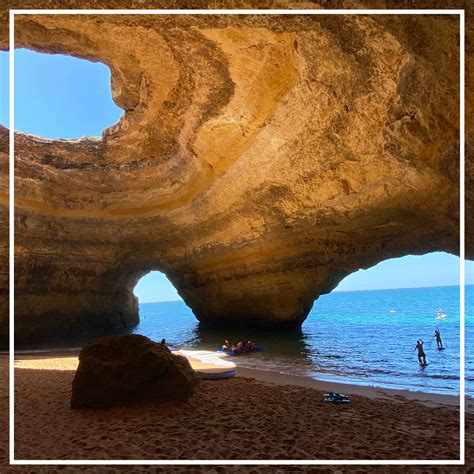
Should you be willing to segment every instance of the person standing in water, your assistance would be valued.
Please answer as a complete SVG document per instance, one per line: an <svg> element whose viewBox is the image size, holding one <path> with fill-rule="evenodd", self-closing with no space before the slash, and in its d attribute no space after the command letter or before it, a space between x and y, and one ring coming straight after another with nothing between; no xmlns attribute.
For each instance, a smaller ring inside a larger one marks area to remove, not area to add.
<svg viewBox="0 0 474 474"><path fill-rule="evenodd" d="M420 338L417 342L415 349L416 350L418 350L418 358L420 365L427 365L426 360L426 356L423 347L423 342Z"/></svg>
<svg viewBox="0 0 474 474"><path fill-rule="evenodd" d="M170 352L171 352L166 342L166 340L167 339L163 338L160 343L160 346L164 349L165 349Z"/></svg>
<svg viewBox="0 0 474 474"><path fill-rule="evenodd" d="M439 349L443 349L443 346L441 337L439 328L436 328L434 335L435 339L436 337L437 348Z"/></svg>

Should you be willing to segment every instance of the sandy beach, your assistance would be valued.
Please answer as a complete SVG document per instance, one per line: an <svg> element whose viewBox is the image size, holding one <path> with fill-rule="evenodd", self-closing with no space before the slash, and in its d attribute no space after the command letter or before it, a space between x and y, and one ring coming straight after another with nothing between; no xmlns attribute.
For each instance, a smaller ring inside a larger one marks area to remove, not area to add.
<svg viewBox="0 0 474 474"><path fill-rule="evenodd" d="M15 365L15 454L18 459L315 459L457 459L459 452L459 410L451 405L455 397L439 397L417 394L418 400L408 399L402 394L365 387L345 386L345 393L351 394L352 403L341 407L323 403L324 390L342 388L333 384L317 388L304 378L239 369L237 378L227 380L203 381L195 396L186 404L171 403L105 410L70 410L69 405L71 385L77 363L76 354L56 354L48 355L18 356ZM473 448L473 437L468 429L466 448L469 456ZM472 427L474 414L467 413L467 423ZM1 399L7 399L4 387ZM2 364L6 366L6 357L2 356Z"/></svg>

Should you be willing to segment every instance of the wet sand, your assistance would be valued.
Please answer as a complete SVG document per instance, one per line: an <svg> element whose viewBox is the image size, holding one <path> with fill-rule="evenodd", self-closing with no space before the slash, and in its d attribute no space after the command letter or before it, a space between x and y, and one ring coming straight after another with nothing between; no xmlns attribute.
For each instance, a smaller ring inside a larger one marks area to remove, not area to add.
<svg viewBox="0 0 474 474"><path fill-rule="evenodd" d="M424 401L410 400L400 394L367 387L344 386L352 401L349 405L337 406L323 403L323 391L316 389L304 378L282 376L278 374L240 369L238 373L245 376L227 380L203 381L195 396L186 404L171 403L105 410L70 410L69 405L71 385L78 358L68 354L18 356L15 366L15 451L17 459L304 459L457 459L459 455L459 411L448 398L434 400L428 393ZM468 448L471 453L473 440L469 435ZM472 426L474 415L467 414L468 421ZM333 390L340 391L340 386L329 384Z"/></svg>

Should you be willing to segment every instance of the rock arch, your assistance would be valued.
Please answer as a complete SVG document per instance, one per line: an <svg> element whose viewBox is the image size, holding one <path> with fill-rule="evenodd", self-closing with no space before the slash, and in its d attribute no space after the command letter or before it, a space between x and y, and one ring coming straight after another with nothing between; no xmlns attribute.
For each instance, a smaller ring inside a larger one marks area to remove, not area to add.
<svg viewBox="0 0 474 474"><path fill-rule="evenodd" d="M354 17L214 16L210 17L60 16L19 16L16 21L16 45L40 51L68 54L106 63L111 68L113 99L126 111L118 124L104 131L102 141L52 141L17 133L16 138L16 337L23 340L136 322L138 313L131 286L138 276L152 268L164 271L199 320L216 324L239 324L286 328L301 325L316 297L332 290L345 275L391 257L441 250L458 252L459 153L458 20L445 16ZM1 127L2 173L2 224L7 222L6 174L8 131ZM2 288L6 288L6 259L2 260ZM473 182L469 160L467 179Z"/></svg>

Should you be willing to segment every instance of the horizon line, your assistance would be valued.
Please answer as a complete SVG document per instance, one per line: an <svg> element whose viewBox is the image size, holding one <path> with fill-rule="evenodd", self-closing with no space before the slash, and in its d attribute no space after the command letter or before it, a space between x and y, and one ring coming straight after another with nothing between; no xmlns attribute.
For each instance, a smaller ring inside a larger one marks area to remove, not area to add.
<svg viewBox="0 0 474 474"><path fill-rule="evenodd" d="M432 286L410 287L386 288L369 289L353 290L333 290L328 293L322 293L320 296L326 295L332 293L345 293L354 292L375 291L398 290L414 289L435 288L456 287L460 287L460 283L456 285L438 285ZM185 301L182 298L177 300L150 301L146 301L140 302L140 298L137 296L139 300L139 304L144 304L165 303ZM474 283L465 284L465 287L470 286L474 286Z"/></svg>

